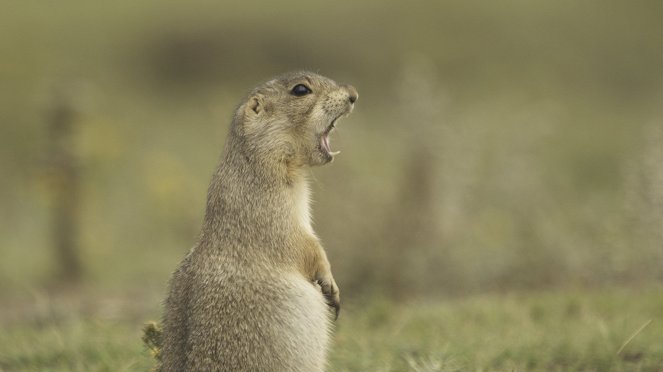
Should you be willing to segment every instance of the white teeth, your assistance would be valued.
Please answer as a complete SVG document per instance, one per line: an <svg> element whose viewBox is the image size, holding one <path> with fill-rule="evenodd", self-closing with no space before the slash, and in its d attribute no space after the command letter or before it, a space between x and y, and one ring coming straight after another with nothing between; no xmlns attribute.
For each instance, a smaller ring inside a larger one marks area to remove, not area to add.
<svg viewBox="0 0 663 372"><path fill-rule="evenodd" d="M336 128L336 125L338 118L335 118L327 128L322 139L322 144L325 150L329 155L334 156L340 154L340 151L331 151L329 144L329 140L327 136Z"/></svg>

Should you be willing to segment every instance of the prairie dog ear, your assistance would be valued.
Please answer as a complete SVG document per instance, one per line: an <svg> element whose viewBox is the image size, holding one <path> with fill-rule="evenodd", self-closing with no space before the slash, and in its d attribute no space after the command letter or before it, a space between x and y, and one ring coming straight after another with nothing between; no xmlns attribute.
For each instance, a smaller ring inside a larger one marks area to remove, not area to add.
<svg viewBox="0 0 663 372"><path fill-rule="evenodd" d="M262 94L253 94L248 100L246 104L245 111L246 114L254 116L260 115L264 109L264 102Z"/></svg>

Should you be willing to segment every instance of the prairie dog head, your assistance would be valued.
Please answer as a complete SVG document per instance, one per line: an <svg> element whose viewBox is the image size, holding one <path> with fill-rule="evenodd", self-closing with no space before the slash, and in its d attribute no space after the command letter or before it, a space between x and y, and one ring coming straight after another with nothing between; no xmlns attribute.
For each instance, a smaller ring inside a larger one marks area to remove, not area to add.
<svg viewBox="0 0 663 372"><path fill-rule="evenodd" d="M279 76L255 88L236 112L235 127L235 134L241 136L245 147L249 149L249 153L259 157L261 161L270 160L284 162L291 166L313 166L325 164L332 161L337 152L331 150L329 136L334 129L338 120L351 112L358 97L356 89L350 85L339 84L328 78L309 72L295 72Z"/></svg>

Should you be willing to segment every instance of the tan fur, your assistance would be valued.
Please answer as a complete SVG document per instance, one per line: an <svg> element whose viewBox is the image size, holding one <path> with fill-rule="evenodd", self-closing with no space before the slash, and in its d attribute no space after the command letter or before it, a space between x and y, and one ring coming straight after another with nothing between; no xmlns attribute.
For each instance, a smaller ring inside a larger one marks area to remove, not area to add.
<svg viewBox="0 0 663 372"><path fill-rule="evenodd" d="M310 225L307 167L329 163L333 157L321 147L320 137L335 119L350 113L358 93L354 88L308 72L298 72L280 76L254 89L236 111L221 160L209 187L206 213L199 239L172 276L163 319L163 345L160 351L160 371L324 371L330 328L330 306L338 312L339 294L325 252ZM304 84L312 90L311 94L294 96L291 89L298 84Z"/></svg>

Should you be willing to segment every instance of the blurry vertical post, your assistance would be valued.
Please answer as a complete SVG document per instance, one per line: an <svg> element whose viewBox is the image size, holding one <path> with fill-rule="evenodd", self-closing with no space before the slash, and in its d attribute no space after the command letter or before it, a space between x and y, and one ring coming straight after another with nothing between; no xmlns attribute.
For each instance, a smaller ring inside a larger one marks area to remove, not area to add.
<svg viewBox="0 0 663 372"><path fill-rule="evenodd" d="M50 190L51 206L51 230L52 242L57 262L59 279L72 282L79 280L82 273L82 266L79 254L78 239L80 192L80 165L75 149L75 129L77 112L71 95L64 85L56 90L52 106L47 112L48 142L47 155L50 177L52 181Z"/></svg>

